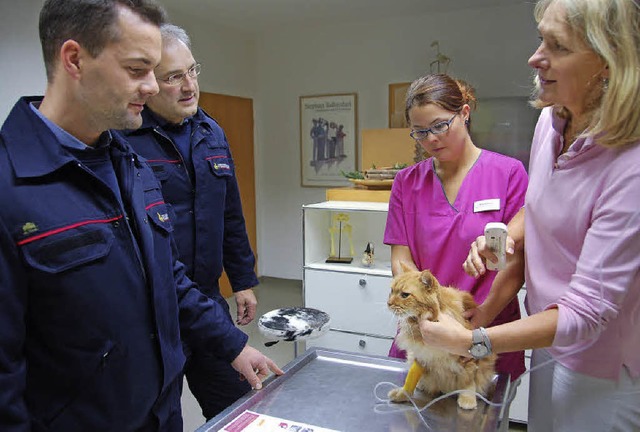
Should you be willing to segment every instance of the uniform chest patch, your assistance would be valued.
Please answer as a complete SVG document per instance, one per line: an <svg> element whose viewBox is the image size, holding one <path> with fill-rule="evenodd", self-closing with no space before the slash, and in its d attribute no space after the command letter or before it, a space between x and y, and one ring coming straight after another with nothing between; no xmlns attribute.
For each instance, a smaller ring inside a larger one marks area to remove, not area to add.
<svg viewBox="0 0 640 432"><path fill-rule="evenodd" d="M25 236L34 233L38 231L38 228L36 224L32 222L26 222L22 227L22 234Z"/></svg>
<svg viewBox="0 0 640 432"><path fill-rule="evenodd" d="M229 164L223 163L214 163L213 167L217 170L220 169L224 169L229 170L230 168Z"/></svg>

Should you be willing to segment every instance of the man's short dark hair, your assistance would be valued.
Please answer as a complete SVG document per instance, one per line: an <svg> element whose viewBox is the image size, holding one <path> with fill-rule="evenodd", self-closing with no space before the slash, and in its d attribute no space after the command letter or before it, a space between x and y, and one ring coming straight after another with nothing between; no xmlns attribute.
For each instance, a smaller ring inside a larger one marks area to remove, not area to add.
<svg viewBox="0 0 640 432"><path fill-rule="evenodd" d="M118 16L118 7L124 7L129 9L146 21L159 27L166 22L166 14L163 8L153 0L47 0L42 8L40 13L39 30L40 38L48 81L52 81L58 54L61 47L65 41L71 39L76 41L94 57L98 56L105 46L119 38L117 22Z"/></svg>

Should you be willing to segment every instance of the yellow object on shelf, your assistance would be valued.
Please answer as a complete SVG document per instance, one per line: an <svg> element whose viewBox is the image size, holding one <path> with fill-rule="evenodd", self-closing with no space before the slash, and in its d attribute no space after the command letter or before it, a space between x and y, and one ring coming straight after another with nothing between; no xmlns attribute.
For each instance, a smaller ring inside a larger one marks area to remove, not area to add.
<svg viewBox="0 0 640 432"><path fill-rule="evenodd" d="M414 361L409 370L404 384L403 388L408 395L412 395L420 379L424 372L424 367L416 361Z"/></svg>

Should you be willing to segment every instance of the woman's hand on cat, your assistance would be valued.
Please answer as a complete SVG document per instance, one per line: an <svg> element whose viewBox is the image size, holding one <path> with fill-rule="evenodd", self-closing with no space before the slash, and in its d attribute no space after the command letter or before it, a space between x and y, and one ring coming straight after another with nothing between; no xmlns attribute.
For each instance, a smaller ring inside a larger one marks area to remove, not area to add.
<svg viewBox="0 0 640 432"><path fill-rule="evenodd" d="M466 329L463 325L450 316L442 313L438 317L440 321L435 321L421 320L419 324L423 340L427 344L461 356L471 357L468 351L471 345L472 337L471 330Z"/></svg>
<svg viewBox="0 0 640 432"><path fill-rule="evenodd" d="M473 328L483 327L487 327L491 323L495 317L489 312L484 309L483 305L479 305L475 308L469 309L463 312L463 317L469 320Z"/></svg>
<svg viewBox="0 0 640 432"><path fill-rule="evenodd" d="M476 279L485 274L486 270L485 264L487 259L497 264L498 258L488 247L484 236L483 235L476 238L476 239L471 245L467 258L463 264L463 268L466 273ZM506 251L507 255L513 255L515 242L510 236L507 236L506 247Z"/></svg>

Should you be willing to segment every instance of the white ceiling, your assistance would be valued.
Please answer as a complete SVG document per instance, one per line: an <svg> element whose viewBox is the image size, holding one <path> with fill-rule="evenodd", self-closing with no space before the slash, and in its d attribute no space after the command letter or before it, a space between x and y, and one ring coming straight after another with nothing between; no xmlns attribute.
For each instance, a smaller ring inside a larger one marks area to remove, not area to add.
<svg viewBox="0 0 640 432"><path fill-rule="evenodd" d="M167 8L169 12L205 20L250 32L258 32L284 25L315 24L328 21L334 22L339 21L369 20L393 16L397 17L413 15L418 15L471 8L478 8L503 5L512 5L516 3L531 2L535 0L159 0Z"/></svg>

